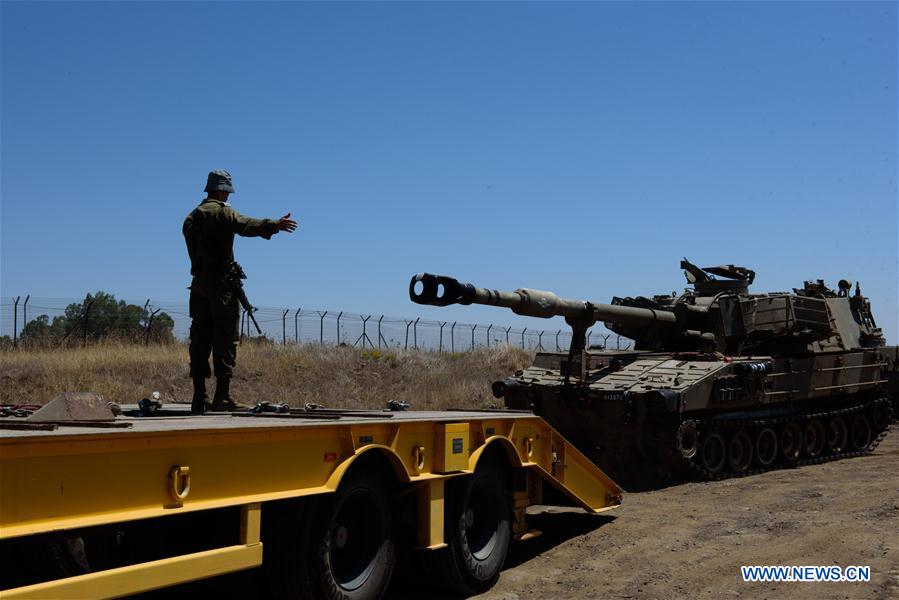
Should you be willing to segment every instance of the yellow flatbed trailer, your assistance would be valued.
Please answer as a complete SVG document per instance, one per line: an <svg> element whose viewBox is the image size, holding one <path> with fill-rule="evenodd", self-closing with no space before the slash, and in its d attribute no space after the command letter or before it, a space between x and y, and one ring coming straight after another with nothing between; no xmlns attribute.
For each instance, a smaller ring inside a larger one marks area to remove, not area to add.
<svg viewBox="0 0 899 600"><path fill-rule="evenodd" d="M485 590L496 582L511 539L533 536L526 523L526 507L538 504L564 504L599 513L621 504L621 489L541 418L521 411L293 411L289 414L218 414L194 416L171 409L162 416L118 416L112 422L0 423L0 598L104 598L119 597L260 566L273 597L374 598L383 597L399 556L412 555L429 578L465 595Z"/></svg>

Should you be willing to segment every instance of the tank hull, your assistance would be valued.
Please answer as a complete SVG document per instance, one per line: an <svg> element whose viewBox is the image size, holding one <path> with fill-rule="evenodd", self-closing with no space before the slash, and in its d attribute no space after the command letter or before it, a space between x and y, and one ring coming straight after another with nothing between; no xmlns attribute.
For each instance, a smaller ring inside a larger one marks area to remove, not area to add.
<svg viewBox="0 0 899 600"><path fill-rule="evenodd" d="M588 351L588 374L584 382L565 381L565 353L539 353L534 366L505 381L502 391L508 408L530 408L578 445L601 466L626 481L649 471L656 475L711 479L752 474L772 469L850 457L870 452L886 433L893 415L892 401L899 396L896 375L899 370L899 347L891 347L785 357L730 357L719 354Z"/></svg>

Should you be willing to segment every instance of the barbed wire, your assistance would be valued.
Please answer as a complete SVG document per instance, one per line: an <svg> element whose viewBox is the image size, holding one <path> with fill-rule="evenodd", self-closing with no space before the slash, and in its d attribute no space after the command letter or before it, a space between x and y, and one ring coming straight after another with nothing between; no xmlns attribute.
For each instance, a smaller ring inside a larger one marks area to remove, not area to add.
<svg viewBox="0 0 899 600"><path fill-rule="evenodd" d="M560 329L520 328L500 325L397 317L379 314L362 314L343 311L295 308L257 307L254 315L262 331L262 337L283 344L324 344L377 348L419 349L458 352L507 344L533 351L565 351L571 343L571 331L567 328ZM0 298L0 336L7 336L18 342L25 324L45 314L51 323L56 316L64 316L69 305L83 306L85 299L36 297L26 296ZM190 326L189 305L185 302L159 302L148 299L126 303L145 308L148 313L166 314L175 322L172 331L175 339L188 339ZM609 331L599 324L588 331L588 345L616 349L628 349L632 341ZM245 312L241 310L240 329L242 338L260 337Z"/></svg>

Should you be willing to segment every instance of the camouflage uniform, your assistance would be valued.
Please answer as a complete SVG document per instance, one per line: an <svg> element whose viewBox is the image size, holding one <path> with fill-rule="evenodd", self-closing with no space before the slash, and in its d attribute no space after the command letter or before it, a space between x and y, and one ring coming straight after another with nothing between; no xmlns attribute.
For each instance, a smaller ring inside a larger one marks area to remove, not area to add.
<svg viewBox="0 0 899 600"><path fill-rule="evenodd" d="M237 298L226 290L222 282L224 264L233 258L233 243L235 234L247 237L259 236L268 239L279 230L277 222L270 219L254 219L240 214L224 202L213 198L207 198L185 218L183 232L191 262L190 313L192 321L190 331L190 374L195 382L194 410L202 412L203 399L197 397L200 392L205 397L205 384L199 384L210 376L209 355L211 350L213 357L213 371L218 381L215 400L228 400L228 385L236 359L240 308ZM214 188L234 192L230 185L230 176L224 171L215 171L210 174L210 183L216 173L221 178L227 175L226 187ZM209 192L211 183L206 187Z"/></svg>

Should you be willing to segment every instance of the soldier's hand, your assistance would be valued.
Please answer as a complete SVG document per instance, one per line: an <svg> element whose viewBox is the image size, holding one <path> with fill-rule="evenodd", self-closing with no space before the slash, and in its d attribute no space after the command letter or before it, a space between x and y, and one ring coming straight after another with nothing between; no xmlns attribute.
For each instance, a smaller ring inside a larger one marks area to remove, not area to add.
<svg viewBox="0 0 899 600"><path fill-rule="evenodd" d="M297 227L297 222L290 219L292 213L288 213L280 219L277 223L278 231L285 231L291 234Z"/></svg>

